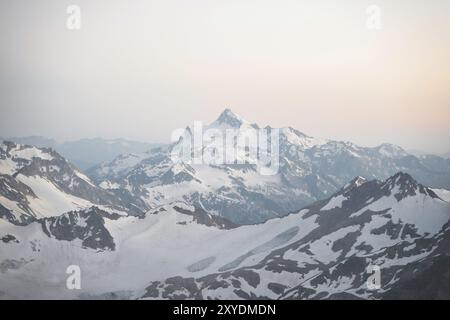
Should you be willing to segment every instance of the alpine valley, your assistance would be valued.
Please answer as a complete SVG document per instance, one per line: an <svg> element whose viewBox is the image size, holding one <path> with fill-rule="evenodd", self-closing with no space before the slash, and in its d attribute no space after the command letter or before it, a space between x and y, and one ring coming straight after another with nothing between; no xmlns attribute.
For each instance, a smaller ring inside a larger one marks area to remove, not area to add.
<svg viewBox="0 0 450 320"><path fill-rule="evenodd" d="M254 164L208 164L174 163L170 154L184 139L143 152L121 154L111 161L101 163L83 172L53 149L4 141L0 145L0 299L342 299L450 299L450 160L431 155L415 157L397 145L385 144L375 147L362 147L349 142L315 139L291 127L279 128L279 171L273 175L261 175ZM227 109L207 127L217 130L259 128L257 124L248 122ZM66 285L68 266L79 266L81 273L81 289L69 290ZM374 289L368 285L375 265L380 270L380 286Z"/></svg>

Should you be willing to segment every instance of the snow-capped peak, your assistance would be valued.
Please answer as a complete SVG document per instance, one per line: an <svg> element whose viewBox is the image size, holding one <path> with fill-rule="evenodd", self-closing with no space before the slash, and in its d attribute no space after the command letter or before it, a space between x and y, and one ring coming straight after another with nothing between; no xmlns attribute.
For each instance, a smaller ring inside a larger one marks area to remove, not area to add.
<svg viewBox="0 0 450 320"><path fill-rule="evenodd" d="M246 121L239 116L234 113L231 109L227 108L220 114L220 116L211 125L211 127L227 127L236 128L236 129L240 128L242 124L246 123Z"/></svg>
<svg viewBox="0 0 450 320"><path fill-rule="evenodd" d="M290 144L302 147L304 149L308 149L318 145L322 145L322 144L326 143L326 140L319 139L311 137L291 127L285 127L280 129L282 139L284 139Z"/></svg>
<svg viewBox="0 0 450 320"><path fill-rule="evenodd" d="M381 188L385 190L389 190L398 200L400 200L408 196L412 196L418 194L422 194L430 196L435 199L437 196L431 189L427 188L420 184L413 178L409 174L402 172L398 172L398 173L386 180L381 187Z"/></svg>
<svg viewBox="0 0 450 320"><path fill-rule="evenodd" d="M408 174L403 172L398 172L398 173L386 180L385 184L393 187L396 186L408 186L415 187L417 186L417 182Z"/></svg>
<svg viewBox="0 0 450 320"><path fill-rule="evenodd" d="M399 146L393 144L385 143L376 147L379 153L387 157L394 158L399 158L405 156L409 155L408 154L404 149Z"/></svg>
<svg viewBox="0 0 450 320"><path fill-rule="evenodd" d="M343 191L346 192L352 189L359 187L368 181L363 177L361 176L357 176L343 187Z"/></svg>
<svg viewBox="0 0 450 320"><path fill-rule="evenodd" d="M25 166L30 164L34 159L38 159L44 161L49 161L53 160L52 150L44 148L39 148L32 146L17 144L13 142L7 141L3 141L0 145L0 174L8 174L12 175Z"/></svg>

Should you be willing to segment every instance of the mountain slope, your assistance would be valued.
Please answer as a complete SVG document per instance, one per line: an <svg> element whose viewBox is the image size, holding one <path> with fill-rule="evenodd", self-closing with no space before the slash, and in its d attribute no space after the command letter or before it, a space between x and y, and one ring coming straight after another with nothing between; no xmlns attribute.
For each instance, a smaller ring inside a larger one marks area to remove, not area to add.
<svg viewBox="0 0 450 320"><path fill-rule="evenodd" d="M238 224L250 224L262 222L270 218L283 216L317 200L325 198L337 191L343 185L354 177L360 175L370 179L385 179L399 171L409 172L422 183L437 188L450 188L450 160L432 156L420 158L410 155L400 147L388 144L384 144L374 148L361 147L349 142L331 141L312 138L292 128L288 127L279 129L279 171L274 175L261 175L256 164L198 164L186 162L174 163L170 153L189 140L181 139L171 145L153 149L145 154L122 155L115 160L101 165L87 172L95 182L107 189L126 189L150 206L157 206L176 201L185 201L210 213L221 216ZM244 120L227 108L216 120L204 128L221 131L236 130L241 132L258 126ZM243 157L249 151L244 149L237 152L237 157ZM211 147L211 143L204 141L203 151ZM269 131L275 129L266 127ZM190 132L190 127L184 132Z"/></svg>
<svg viewBox="0 0 450 320"><path fill-rule="evenodd" d="M427 278L428 269L441 265L450 251L450 204L442 200L431 190L419 184L407 174L399 173L384 181L367 181L359 176L327 199L315 203L294 214L270 220L262 224L238 227L211 220L210 226L195 219L196 208L187 203L179 202L155 208L142 217L122 216L111 216L99 209L76 212L57 218L44 218L24 226L16 226L4 220L0 220L0 257L0 285L8 298L58 297L69 298L97 298L114 296L124 298L192 298L196 299L219 298L268 298L272 299L335 298L379 298L388 297L389 292L402 292L402 286L407 286L413 270ZM81 291L65 290L66 267L73 264L80 266L83 275ZM366 282L369 275L365 269L370 265L379 265L381 269L381 289L373 291L367 289ZM89 238L91 227L99 237ZM431 288L429 292L442 292L443 289ZM87 239L98 239L93 246Z"/></svg>
<svg viewBox="0 0 450 320"><path fill-rule="evenodd" d="M4 142L0 147L0 216L14 223L23 224L42 217L54 216L69 211L98 205L126 213L139 215L144 212L134 204L133 198L129 195L110 192L98 187L86 176L52 149L41 148L16 144L12 142Z"/></svg>
<svg viewBox="0 0 450 320"><path fill-rule="evenodd" d="M437 275L431 276L429 268L443 268L450 258L450 206L437 197L432 191L418 184L408 175L400 173L383 182L375 181L365 182L358 179L330 198L303 209L296 216L302 222L297 224L301 229L306 220L309 227L314 226L305 236L269 253L262 259L249 266L244 266L198 277L172 277L162 281L154 281L146 289L143 298L240 299L315 299L397 298L408 297L406 288L418 285L411 278L411 271L415 277L432 278L433 282L428 284L429 296L424 293L421 297L435 297L434 292L439 292L439 297L448 299L450 293L447 288L440 286L441 277ZM369 290L366 283L369 276L367 269L371 264L381 267L381 289ZM252 256L254 250L242 255L235 255L236 259L228 266L235 267Z"/></svg>

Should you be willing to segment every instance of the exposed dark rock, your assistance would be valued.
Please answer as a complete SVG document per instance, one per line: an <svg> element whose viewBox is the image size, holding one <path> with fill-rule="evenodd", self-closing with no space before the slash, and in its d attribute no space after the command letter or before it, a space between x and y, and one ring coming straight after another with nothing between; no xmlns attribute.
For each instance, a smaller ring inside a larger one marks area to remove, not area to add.
<svg viewBox="0 0 450 320"><path fill-rule="evenodd" d="M19 240L14 236L10 234L8 234L6 235L1 238L0 239L2 241L5 243L11 243L11 242L15 243L19 243Z"/></svg>
<svg viewBox="0 0 450 320"><path fill-rule="evenodd" d="M207 226L212 226L216 227L220 229L231 229L237 227L237 225L233 223L222 217L210 214L204 210L196 206L193 211L179 207L180 206L173 206L174 210L183 214L189 215L193 217L193 219L196 223L203 224Z"/></svg>
<svg viewBox="0 0 450 320"><path fill-rule="evenodd" d="M83 246L88 248L104 250L115 250L115 245L114 240L104 225L104 216L109 216L110 214L93 206L92 208L84 210L68 212L60 216L41 219L39 221L46 235L61 240L72 241L76 239L81 240Z"/></svg>

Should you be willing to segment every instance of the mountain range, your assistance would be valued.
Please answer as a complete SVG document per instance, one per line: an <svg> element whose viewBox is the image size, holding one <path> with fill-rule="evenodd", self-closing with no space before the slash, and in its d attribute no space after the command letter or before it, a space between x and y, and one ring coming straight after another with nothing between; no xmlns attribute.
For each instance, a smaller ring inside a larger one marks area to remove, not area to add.
<svg viewBox="0 0 450 320"><path fill-rule="evenodd" d="M328 197L353 178L359 175L369 179L385 179L400 171L407 172L416 178L419 182L431 187L450 189L450 160L436 156L414 157L398 146L385 144L372 148L358 146L350 142L316 139L290 127L279 128L279 169L277 175L261 176L255 165L230 164L216 165L174 163L171 158L171 151L184 141L177 141L171 145L156 148L146 153L122 155L110 162L103 163L86 171L95 183L107 189L126 189L152 207L176 201L185 201L208 212L221 216L237 224L246 224L259 223L271 218L283 216L315 201ZM256 124L249 123L233 113L230 109L226 109L216 120L207 127L219 130L235 129L240 131L250 127L259 128Z"/></svg>
<svg viewBox="0 0 450 320"><path fill-rule="evenodd" d="M0 147L0 217L14 224L23 225L43 217L56 216L68 211L96 205L115 210L123 214L142 215L146 207L144 203L135 204L132 196L124 190L115 192L106 190L93 184L91 180L63 157L51 149L16 144L12 142L4 142Z"/></svg>
<svg viewBox="0 0 450 320"><path fill-rule="evenodd" d="M450 262L450 203L440 198L430 189L418 184L409 174L399 173L383 181L356 178L331 197L314 203L297 212L281 218L272 219L262 224L239 226L218 221L189 205L181 202L154 208L141 217L121 215L95 207L71 211L59 216L39 218L24 226L16 225L0 219L0 284L3 298L134 299L321 299L448 298L450 294L445 271L435 275L435 270L447 270ZM66 268L74 263L82 269L82 290L66 290ZM369 266L380 267L380 288L375 290L368 288ZM413 279L430 279L423 288Z"/></svg>
<svg viewBox="0 0 450 320"><path fill-rule="evenodd" d="M52 148L78 167L82 171L106 161L110 161L121 154L125 153L140 152L144 152L159 145L123 139L105 139L101 138L83 139L71 141L59 142L53 139L37 136L29 136L27 137L16 137L0 138L0 140L11 141L20 144L29 145L44 148Z"/></svg>
<svg viewBox="0 0 450 320"><path fill-rule="evenodd" d="M384 144L374 148L361 147L349 142L316 139L289 127L280 129L279 170L275 175L262 176L254 164L197 164L172 162L171 152L183 139L142 152L126 153L83 172L52 148L4 142L0 146L0 299L56 299L401 299L448 299L450 295L448 271L450 262L450 160L435 156L415 157L396 145ZM227 109L208 127L220 130L260 127L246 121ZM77 265L82 271L81 290L67 290L67 267ZM374 267L379 268L380 287L373 289L368 284Z"/></svg>

